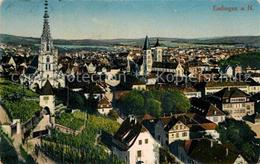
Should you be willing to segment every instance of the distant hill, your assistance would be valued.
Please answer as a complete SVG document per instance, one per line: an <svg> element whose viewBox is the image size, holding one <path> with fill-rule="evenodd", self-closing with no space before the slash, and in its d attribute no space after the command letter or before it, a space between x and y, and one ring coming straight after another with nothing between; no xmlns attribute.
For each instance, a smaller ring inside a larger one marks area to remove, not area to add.
<svg viewBox="0 0 260 164"><path fill-rule="evenodd" d="M251 66L249 67L260 69L260 52L253 52L255 53L250 53L242 54L237 56L233 56L229 58L226 60L220 61L220 64L223 65L229 65L233 66L237 65L237 64L242 66L244 68L248 66Z"/></svg>
<svg viewBox="0 0 260 164"><path fill-rule="evenodd" d="M213 45L217 44L230 45L244 45L256 47L260 47L260 36L235 36L233 37L220 37L216 38L200 39L192 39L170 38L161 38L160 36L160 41L163 43L175 43L198 44ZM140 38L138 39L116 39L96 40L92 39L72 40L58 39L54 40L54 44L61 45L79 45L98 46L119 45L131 45L142 46L144 38ZM17 36L5 34L0 34L0 42L2 43L17 44L27 44L31 45L40 44L40 40L39 38L27 37ZM154 44L157 38L153 37L155 38L150 38L150 43Z"/></svg>

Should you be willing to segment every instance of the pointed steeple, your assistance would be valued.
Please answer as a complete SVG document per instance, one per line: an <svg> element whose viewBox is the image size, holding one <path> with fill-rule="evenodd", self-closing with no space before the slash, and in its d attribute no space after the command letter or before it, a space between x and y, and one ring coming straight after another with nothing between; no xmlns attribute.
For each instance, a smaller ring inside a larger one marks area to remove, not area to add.
<svg viewBox="0 0 260 164"><path fill-rule="evenodd" d="M48 0L45 0L44 7L45 5L44 10L45 8L43 19L44 17L43 31L41 37L41 51L46 52L44 51L49 51L51 50L53 46L53 42L51 36L49 22L48 5Z"/></svg>
<svg viewBox="0 0 260 164"><path fill-rule="evenodd" d="M41 95L54 95L52 86L49 80L47 80L45 84L41 89Z"/></svg>
<svg viewBox="0 0 260 164"><path fill-rule="evenodd" d="M143 48L143 50L147 50L151 49L149 40L148 36L146 36Z"/></svg>
<svg viewBox="0 0 260 164"><path fill-rule="evenodd" d="M154 47L160 47L159 38L157 38L156 45L155 43Z"/></svg>

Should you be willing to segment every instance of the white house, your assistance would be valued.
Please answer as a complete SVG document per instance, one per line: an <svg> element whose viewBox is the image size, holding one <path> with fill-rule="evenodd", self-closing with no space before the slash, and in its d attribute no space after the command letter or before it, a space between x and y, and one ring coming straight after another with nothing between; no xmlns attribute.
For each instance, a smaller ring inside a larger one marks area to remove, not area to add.
<svg viewBox="0 0 260 164"><path fill-rule="evenodd" d="M160 146L147 129L138 121L136 119L134 116L129 116L121 125L121 126L118 130L114 136L112 140L113 145L112 150L113 154L115 155L121 160L128 164L144 163L145 164L159 164L159 148Z"/></svg>
<svg viewBox="0 0 260 164"><path fill-rule="evenodd" d="M232 66L228 65L227 66L223 66L220 70L220 73L223 75L221 76L233 77L234 70L233 70Z"/></svg>

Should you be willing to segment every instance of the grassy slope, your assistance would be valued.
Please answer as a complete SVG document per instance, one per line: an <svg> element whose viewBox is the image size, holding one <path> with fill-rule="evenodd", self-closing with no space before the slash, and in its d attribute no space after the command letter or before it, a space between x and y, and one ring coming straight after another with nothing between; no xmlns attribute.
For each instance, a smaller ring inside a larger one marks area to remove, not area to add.
<svg viewBox="0 0 260 164"><path fill-rule="evenodd" d="M22 122L24 122L31 118L34 114L35 112L39 110L39 106L38 101L33 100L29 100L31 99L38 98L38 94L26 89L25 88L23 92L23 87L8 80L1 78L0 79L0 97L1 95L3 105L7 111L7 112L12 119L21 119ZM8 98L8 96L16 94L22 95L24 92L24 96L22 98L16 99Z"/></svg>

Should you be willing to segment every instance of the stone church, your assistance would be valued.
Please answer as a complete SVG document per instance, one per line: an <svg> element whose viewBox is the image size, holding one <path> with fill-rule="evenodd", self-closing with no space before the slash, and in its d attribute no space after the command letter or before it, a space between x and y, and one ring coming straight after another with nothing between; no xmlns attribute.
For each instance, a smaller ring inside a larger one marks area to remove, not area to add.
<svg viewBox="0 0 260 164"><path fill-rule="evenodd" d="M45 0L45 9L43 19L44 17L43 31L41 37L41 42L39 54L38 56L35 56L31 64L28 68L25 73L21 78L21 82L28 85L33 91L37 88L42 88L45 84L47 79L54 88L65 87L65 76L58 68L58 50L54 48L53 41L51 35L49 22L48 5L48 0Z"/></svg>

